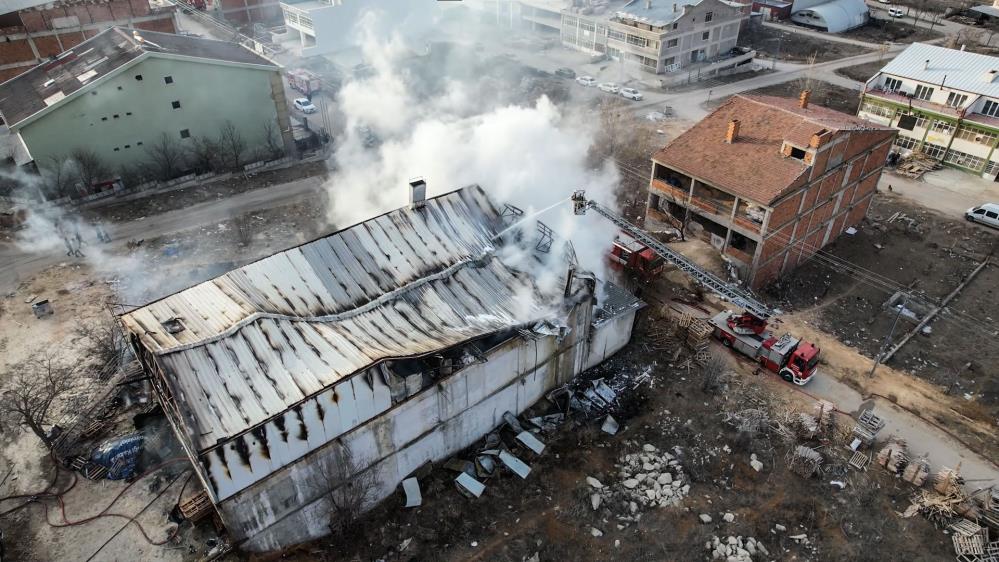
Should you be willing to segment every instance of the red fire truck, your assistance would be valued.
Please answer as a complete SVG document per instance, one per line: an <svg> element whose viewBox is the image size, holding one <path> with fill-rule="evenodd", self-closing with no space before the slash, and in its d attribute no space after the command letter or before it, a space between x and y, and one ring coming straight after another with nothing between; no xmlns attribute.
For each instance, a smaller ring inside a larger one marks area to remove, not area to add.
<svg viewBox="0 0 999 562"><path fill-rule="evenodd" d="M737 350L788 381L798 385L805 385L815 373L820 349L814 345L789 334L775 336L768 328L767 321L747 312L740 314L725 310L710 319L709 323L714 329L714 335L726 346Z"/></svg>
<svg viewBox="0 0 999 562"><path fill-rule="evenodd" d="M626 234L622 233L615 238L609 257L609 261L612 269L625 272L636 277L643 282L649 282L661 274L665 266L665 261L650 248Z"/></svg>

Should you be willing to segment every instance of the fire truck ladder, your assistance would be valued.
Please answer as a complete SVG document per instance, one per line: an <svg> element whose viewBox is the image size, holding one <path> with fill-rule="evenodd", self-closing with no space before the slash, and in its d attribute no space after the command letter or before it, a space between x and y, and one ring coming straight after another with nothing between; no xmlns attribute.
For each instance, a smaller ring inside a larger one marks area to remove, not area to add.
<svg viewBox="0 0 999 562"><path fill-rule="evenodd" d="M704 270L645 231L597 202L586 199L584 191L578 190L572 196L575 214L582 215L590 208L609 220L631 236L653 250L661 257L692 277L697 282L717 294L742 307L752 314L762 319L766 319L777 312L750 296L746 291L735 285L724 281L713 274Z"/></svg>

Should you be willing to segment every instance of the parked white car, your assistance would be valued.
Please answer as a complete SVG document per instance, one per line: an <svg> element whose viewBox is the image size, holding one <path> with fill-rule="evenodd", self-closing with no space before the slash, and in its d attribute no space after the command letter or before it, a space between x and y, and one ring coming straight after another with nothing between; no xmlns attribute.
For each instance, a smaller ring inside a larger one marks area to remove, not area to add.
<svg viewBox="0 0 999 562"><path fill-rule="evenodd" d="M620 88L620 95L625 98L636 101L639 101L643 99L642 94L638 90L631 88Z"/></svg>
<svg viewBox="0 0 999 562"><path fill-rule="evenodd" d="M597 82L593 77L589 76L581 76L576 78L576 82L584 86L590 87L595 86Z"/></svg>
<svg viewBox="0 0 999 562"><path fill-rule="evenodd" d="M315 105L313 105L311 101L306 98L299 98L294 100L293 104L295 108L307 114L315 113L318 111Z"/></svg>
<svg viewBox="0 0 999 562"><path fill-rule="evenodd" d="M899 18L904 17L905 14L903 10L899 8L888 8L888 13L890 17L895 18Z"/></svg>
<svg viewBox="0 0 999 562"><path fill-rule="evenodd" d="M970 208L966 211L965 216L968 221L981 223L995 228L999 228L999 204L992 203L988 203L979 206Z"/></svg>
<svg viewBox="0 0 999 562"><path fill-rule="evenodd" d="M619 92L619 86L612 82L606 82L598 84L598 89L604 92L615 94Z"/></svg>

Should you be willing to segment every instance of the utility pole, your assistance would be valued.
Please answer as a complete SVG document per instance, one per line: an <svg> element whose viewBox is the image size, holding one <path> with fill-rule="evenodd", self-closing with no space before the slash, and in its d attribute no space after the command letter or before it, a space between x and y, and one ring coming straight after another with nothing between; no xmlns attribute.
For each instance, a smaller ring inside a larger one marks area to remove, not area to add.
<svg viewBox="0 0 999 562"><path fill-rule="evenodd" d="M907 303L908 297L907 293L903 295L902 302L899 307L898 312L892 323L890 330L878 352L871 370L869 374L869 378L873 378L876 369L880 363L884 353L891 341L900 316Z"/></svg>

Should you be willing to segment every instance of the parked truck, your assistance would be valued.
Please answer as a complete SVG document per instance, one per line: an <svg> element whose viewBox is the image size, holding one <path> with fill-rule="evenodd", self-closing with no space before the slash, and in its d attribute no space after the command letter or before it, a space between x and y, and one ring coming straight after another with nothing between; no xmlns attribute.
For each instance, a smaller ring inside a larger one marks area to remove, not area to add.
<svg viewBox="0 0 999 562"><path fill-rule="evenodd" d="M658 277L664 269L665 261L653 250L625 233L616 236L609 255L609 261L612 268L625 273L647 283Z"/></svg>
<svg viewBox="0 0 999 562"><path fill-rule="evenodd" d="M293 89L305 95L310 97L315 93L321 91L321 80L318 75L310 71L303 69L293 69L287 73L289 84Z"/></svg>

